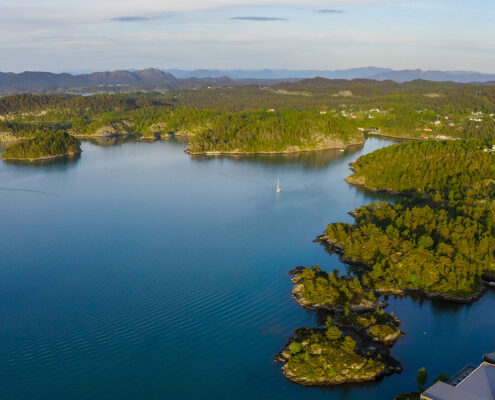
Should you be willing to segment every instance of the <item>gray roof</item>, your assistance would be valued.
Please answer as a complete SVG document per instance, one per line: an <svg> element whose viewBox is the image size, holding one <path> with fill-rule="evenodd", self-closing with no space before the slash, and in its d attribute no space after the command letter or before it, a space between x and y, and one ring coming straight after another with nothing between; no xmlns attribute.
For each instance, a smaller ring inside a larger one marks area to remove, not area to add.
<svg viewBox="0 0 495 400"><path fill-rule="evenodd" d="M490 363L495 364L495 352L493 352L484 355L484 360Z"/></svg>
<svg viewBox="0 0 495 400"><path fill-rule="evenodd" d="M422 395L434 400L495 400L495 365L485 362L484 362L465 379L457 385L453 386L443 382L437 382Z"/></svg>

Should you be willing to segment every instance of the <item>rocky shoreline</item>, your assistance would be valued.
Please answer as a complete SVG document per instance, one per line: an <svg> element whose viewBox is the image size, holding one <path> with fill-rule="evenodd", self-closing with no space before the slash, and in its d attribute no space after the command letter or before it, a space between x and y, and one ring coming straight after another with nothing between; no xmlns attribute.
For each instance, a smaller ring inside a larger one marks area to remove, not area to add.
<svg viewBox="0 0 495 400"><path fill-rule="evenodd" d="M310 268L299 266L289 272L293 284L292 296L302 307L319 313L319 319L325 318L325 328L298 328L283 350L274 357L276 361L284 363L282 370L286 379L305 386L330 386L351 383L363 383L377 380L394 373L399 373L403 370L400 362L391 356L390 349L397 340L405 335L399 328L401 322L392 314L387 314L382 310L388 305L377 300L373 293L361 287L359 282L347 276L339 277L337 272L326 273L317 266ZM322 299L326 303L316 303L304 297L303 292L317 299Z"/></svg>
<svg viewBox="0 0 495 400"><path fill-rule="evenodd" d="M189 149L185 150L186 153L192 155L206 155L210 156L227 155L239 155L262 154L268 155L285 154L291 154L298 153L319 151L334 150L344 150L348 148L359 146L363 145L365 141L363 141L348 143L339 142L339 145L335 145L335 141L332 142L332 145L325 145L320 147L308 148L301 148L298 146L287 146L286 150L276 151L263 151L249 152L236 150L228 151L212 151L196 152Z"/></svg>
<svg viewBox="0 0 495 400"><path fill-rule="evenodd" d="M325 304L313 303L309 300L303 297L302 292L303 285L299 283L300 279L298 275L304 267L299 265L288 273L293 276L290 280L295 284L292 290L292 297L296 300L298 304L307 309L314 311L324 311L334 313L339 313L345 311L344 307L338 306L329 306ZM360 304L350 304L350 310L358 313L375 310L378 307L383 307L387 305L379 301L371 301L364 299L362 299Z"/></svg>
<svg viewBox="0 0 495 400"><path fill-rule="evenodd" d="M380 369L361 373L366 365L361 361L362 365L356 364L349 364L348 368L344 368L340 370L333 376L308 377L299 375L290 369L288 362L291 356L291 345L294 341L296 337L309 328L296 328L294 337L290 338L283 350L279 353L275 355L275 362L286 363L282 368L283 375L290 381L306 386L332 386L344 384L353 384L370 382L379 380L396 373L402 373L402 364L389 353L392 346L398 338L405 336L403 333L387 343L384 343L374 339L363 330L356 329L352 327L337 323L344 335L352 338L356 343L356 352L364 358L368 356L370 360L378 361L384 365ZM320 331L323 336L324 329L315 328L314 331Z"/></svg>
<svg viewBox="0 0 495 400"><path fill-rule="evenodd" d="M76 152L70 152L62 154L49 156L45 156L33 158L6 158L2 156L0 156L0 158L4 161L26 161L30 162L43 161L47 161L57 159L59 158L72 157L78 156L83 151L80 151Z"/></svg>

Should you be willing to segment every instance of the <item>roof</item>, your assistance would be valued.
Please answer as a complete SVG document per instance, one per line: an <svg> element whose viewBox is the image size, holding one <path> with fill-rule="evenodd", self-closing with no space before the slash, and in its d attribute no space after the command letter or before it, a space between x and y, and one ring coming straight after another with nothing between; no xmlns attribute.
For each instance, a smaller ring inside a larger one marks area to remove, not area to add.
<svg viewBox="0 0 495 400"><path fill-rule="evenodd" d="M484 355L484 359L487 363L488 362L492 364L495 364L495 352L493 352ZM492 148L495 148L495 145L493 145Z"/></svg>
<svg viewBox="0 0 495 400"><path fill-rule="evenodd" d="M422 394L425 397L434 400L495 400L495 365L484 362L456 386L453 386L443 382L437 382Z"/></svg>

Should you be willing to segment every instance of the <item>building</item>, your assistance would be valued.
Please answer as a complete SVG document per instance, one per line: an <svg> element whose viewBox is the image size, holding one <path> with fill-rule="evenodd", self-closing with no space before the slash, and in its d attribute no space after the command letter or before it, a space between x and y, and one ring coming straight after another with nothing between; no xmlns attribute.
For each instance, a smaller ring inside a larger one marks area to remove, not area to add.
<svg viewBox="0 0 495 400"><path fill-rule="evenodd" d="M491 400L495 399L495 352L485 355L482 363L477 367L471 366L467 366L447 382L438 381L423 393L421 395L421 400Z"/></svg>

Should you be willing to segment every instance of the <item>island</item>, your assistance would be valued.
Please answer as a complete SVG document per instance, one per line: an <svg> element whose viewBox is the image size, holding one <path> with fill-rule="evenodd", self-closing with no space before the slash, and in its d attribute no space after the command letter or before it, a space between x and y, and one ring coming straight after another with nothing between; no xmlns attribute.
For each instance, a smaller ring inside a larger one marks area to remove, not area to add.
<svg viewBox="0 0 495 400"><path fill-rule="evenodd" d="M346 308L352 311L368 311L372 310L384 304L379 302L372 291L365 290L357 277L339 277L338 271L333 271L331 274L321 270L320 266L316 265L312 268L300 266L291 271L290 274L295 285L292 291L293 296L300 305L306 308L313 310L337 311L344 312Z"/></svg>
<svg viewBox="0 0 495 400"><path fill-rule="evenodd" d="M282 370L287 379L308 386L325 386L372 381L403 370L400 363L390 355L390 347L404 334L399 330L400 321L392 314L387 314L383 309L386 305L378 301L373 292L364 288L357 277L339 277L337 272L325 273L318 265L310 268L300 266L290 272L294 283L293 296L303 307L321 312L325 319L325 328L299 328L283 350L276 356L276 360L284 363Z"/></svg>
<svg viewBox="0 0 495 400"><path fill-rule="evenodd" d="M45 160L67 156L73 156L81 153L80 141L65 132L51 132L49 133L39 133L34 138L21 141L15 143L5 149L0 157L4 160L21 160L30 161Z"/></svg>

